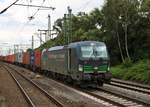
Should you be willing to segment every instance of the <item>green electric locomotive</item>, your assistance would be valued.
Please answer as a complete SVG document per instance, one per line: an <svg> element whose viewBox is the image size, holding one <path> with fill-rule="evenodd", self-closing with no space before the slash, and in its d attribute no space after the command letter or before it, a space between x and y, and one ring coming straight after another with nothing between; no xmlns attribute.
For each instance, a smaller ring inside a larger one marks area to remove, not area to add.
<svg viewBox="0 0 150 107"><path fill-rule="evenodd" d="M93 41L82 41L80 42L70 43L69 45L65 46L58 46L47 49L44 49L42 53L42 63L41 68L43 72L47 72L46 73L54 78L57 78L62 79L68 82L73 82L80 85L98 85L102 86L104 82L109 82L112 76L110 71L109 70L109 57L107 49L105 43L101 42Z"/></svg>

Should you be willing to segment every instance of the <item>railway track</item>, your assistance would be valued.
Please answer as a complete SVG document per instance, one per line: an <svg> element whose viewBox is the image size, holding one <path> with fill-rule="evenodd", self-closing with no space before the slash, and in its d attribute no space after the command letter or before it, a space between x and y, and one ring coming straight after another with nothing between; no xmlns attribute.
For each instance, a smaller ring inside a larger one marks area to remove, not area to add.
<svg viewBox="0 0 150 107"><path fill-rule="evenodd" d="M96 98L104 101L104 104L107 103L111 104L109 106L111 105L111 107L115 106L116 107L116 106L121 107L150 107L150 102L142 101L137 99L133 97L127 96L129 95L124 95L117 92L113 92L102 87L94 88L91 89L91 88L87 90L83 90L79 88L73 86L73 87L71 85L71 87L88 94L89 95L90 95Z"/></svg>
<svg viewBox="0 0 150 107"><path fill-rule="evenodd" d="M77 88L70 86L69 87L70 87L74 89L74 88L78 90L80 92L82 92L90 96L87 97L92 97L97 99L100 100L103 105L107 106L116 107L116 106L119 107L126 107L130 105L140 107L142 107L142 104L141 106L138 104L127 100L117 96L118 95L112 95L114 94L107 93L101 90L99 91L85 90L79 89L81 88ZM57 83L60 84L64 84L63 86L66 86L65 84L63 83ZM67 86L67 88L68 86L67 84Z"/></svg>
<svg viewBox="0 0 150 107"><path fill-rule="evenodd" d="M97 88L93 90L94 89L90 90L81 90L83 89L76 88L77 90L89 95L90 96L103 101L102 104L105 104L103 105L114 107L112 106L117 107L115 106L122 107L148 107L150 106L149 103L143 102L138 100L131 97L129 97L124 95L118 94L116 91L115 93L107 90L102 87L98 88ZM74 88L76 87L68 86Z"/></svg>
<svg viewBox="0 0 150 107"><path fill-rule="evenodd" d="M40 106L45 107L64 107L64 105L60 102L54 98L54 97L49 94L43 89L40 87L35 83L31 80L26 77L16 70L10 67L11 66L4 65L3 67L8 71L17 84L24 96L29 105L29 106L34 107L42 107Z"/></svg>
<svg viewBox="0 0 150 107"><path fill-rule="evenodd" d="M147 107L147 105L146 104L142 104L141 102L136 101L132 99L130 99L121 95L109 92L110 91L103 90L99 88L96 89L92 91L93 90L89 90L91 91L87 90L82 91L84 92L99 99L101 99L105 101L110 103L111 104L113 105L111 106L126 107Z"/></svg>
<svg viewBox="0 0 150 107"><path fill-rule="evenodd" d="M124 107L150 107L150 102L148 101L143 100L139 99L136 98L132 96L132 97L127 94L122 94L116 91L117 90L112 91L107 89L108 88L103 87L100 87L96 88L96 89L92 91L88 91L86 90L85 92L91 95L104 100L105 101L109 102L114 105ZM137 84L137 83L123 81L115 79L112 79L112 81L109 85L115 86L118 87L125 89L134 91L134 92L139 93L146 94L144 95L150 96L150 87L146 85Z"/></svg>
<svg viewBox="0 0 150 107"><path fill-rule="evenodd" d="M131 101L144 106L149 107L150 107L150 88L149 86L136 83L125 81L114 79L113 78L110 84L107 84L102 87L97 88L97 90L106 92L107 93L115 95L119 97L121 97L128 100L129 101ZM143 98L135 97L138 95L130 95L129 96L128 91L133 92L135 93L133 94L140 94L137 96L142 95L147 96L145 101L145 98ZM123 93L116 90L115 89L117 88L122 90L126 90L127 93ZM113 86L115 86L115 88L109 89ZM115 101L117 101L116 99Z"/></svg>
<svg viewBox="0 0 150 107"><path fill-rule="evenodd" d="M116 79L112 79L111 83L109 84L111 85L123 88L129 89L135 91L140 92L144 94L150 95L150 86L143 85L131 82L128 82Z"/></svg>

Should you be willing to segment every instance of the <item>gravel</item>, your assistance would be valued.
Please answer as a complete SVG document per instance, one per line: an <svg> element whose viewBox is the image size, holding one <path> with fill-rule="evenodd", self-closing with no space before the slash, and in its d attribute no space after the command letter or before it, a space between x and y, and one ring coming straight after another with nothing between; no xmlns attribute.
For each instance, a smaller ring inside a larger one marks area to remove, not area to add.
<svg viewBox="0 0 150 107"><path fill-rule="evenodd" d="M0 107L6 107L5 98L2 96L0 96Z"/></svg>
<svg viewBox="0 0 150 107"><path fill-rule="evenodd" d="M19 71L23 73L34 81L44 89L50 94L56 98L57 99L64 104L65 104L66 107L105 107L107 106L103 105L104 101L100 100L102 101L97 101L97 99L91 98L85 94L85 96L83 93L76 91L74 90L76 89L71 89L71 88L62 84L48 78L47 77L35 74L32 72L26 69L21 68L17 67L16 68L21 70Z"/></svg>
<svg viewBox="0 0 150 107"><path fill-rule="evenodd" d="M118 93L133 97L134 98L142 100L149 102L150 102L150 95L142 93L135 91L130 90L123 88L118 87L106 84L104 84L103 88L111 91L118 92Z"/></svg>
<svg viewBox="0 0 150 107"><path fill-rule="evenodd" d="M59 84L52 80L47 78L48 79L43 78L45 79L34 79L34 81L35 81L43 87L50 93L58 99L64 103L65 103L66 107L104 107L104 105L100 104L97 100L97 99L92 98L81 92L76 91L65 86L65 87Z"/></svg>
<svg viewBox="0 0 150 107"><path fill-rule="evenodd" d="M8 71L1 66L0 66L0 107L27 107L28 105L22 94L20 90L12 78L8 73ZM0 65L2 65L2 63L0 63Z"/></svg>
<svg viewBox="0 0 150 107"><path fill-rule="evenodd" d="M36 107L57 107L56 104L55 104L51 101L50 100L46 95L45 97L45 94L40 91L42 90L40 90L32 84L25 79L21 77L20 79L20 74L19 76L16 72L15 75L15 76L21 85L24 89L28 96L30 97L32 101L35 106Z"/></svg>

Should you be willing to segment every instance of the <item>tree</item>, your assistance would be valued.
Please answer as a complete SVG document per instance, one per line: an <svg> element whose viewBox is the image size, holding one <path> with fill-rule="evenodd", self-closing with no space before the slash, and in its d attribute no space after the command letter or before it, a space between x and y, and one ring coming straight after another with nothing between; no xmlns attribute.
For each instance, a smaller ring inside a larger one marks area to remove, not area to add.
<svg viewBox="0 0 150 107"><path fill-rule="evenodd" d="M126 58L127 59L134 61L136 61L143 58L150 58L150 49L149 51L150 43L150 0L105 0L105 3L101 10L96 8L97 9L93 9L89 14L81 12L80 11L78 15L72 15L72 21L71 19L72 27L72 41L90 40L103 41L107 44L112 61L110 61L114 64L118 64L116 63L124 62ZM58 45L64 45L65 43L64 22L64 18L59 18L55 23L54 29L55 29L57 33L57 37L54 39L49 41L43 45L43 48Z"/></svg>
<svg viewBox="0 0 150 107"><path fill-rule="evenodd" d="M104 15L104 26L103 24L104 30L105 28L108 33L109 31L110 36L113 35L114 35L115 39L116 38L118 45L119 50L121 57L123 63L125 59L124 60L124 56L122 46L124 44L121 44L122 42L120 38L120 31L119 27L121 24L120 25L121 21L120 19L121 17L121 10L120 8L122 7L120 7L122 3L121 1L115 0L106 0L105 4L102 10L102 11Z"/></svg>

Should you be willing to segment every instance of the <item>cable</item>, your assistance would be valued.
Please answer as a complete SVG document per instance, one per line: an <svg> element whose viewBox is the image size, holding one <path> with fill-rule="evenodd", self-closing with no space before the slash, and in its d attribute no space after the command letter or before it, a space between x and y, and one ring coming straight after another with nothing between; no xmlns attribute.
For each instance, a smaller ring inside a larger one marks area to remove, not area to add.
<svg viewBox="0 0 150 107"><path fill-rule="evenodd" d="M35 15L37 14L41 7L39 7L37 11L30 17L32 19L30 19L23 25L19 31L18 33L17 31L17 35L21 35L20 34L24 29L26 26L27 25L31 22ZM44 0L41 5L42 6L44 4L45 0Z"/></svg>
<svg viewBox="0 0 150 107"><path fill-rule="evenodd" d="M6 8L1 11L0 14L3 14L6 10L7 12L7 8L8 9L20 0L17 0L14 2Z"/></svg>
<svg viewBox="0 0 150 107"><path fill-rule="evenodd" d="M29 17L29 21L30 20L34 19L34 17L38 12L41 8L40 6L35 13L31 16ZM43 0L42 4L41 5L42 7L43 5L45 1L46 0Z"/></svg>

